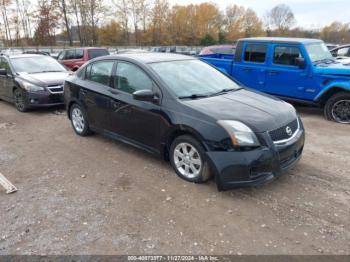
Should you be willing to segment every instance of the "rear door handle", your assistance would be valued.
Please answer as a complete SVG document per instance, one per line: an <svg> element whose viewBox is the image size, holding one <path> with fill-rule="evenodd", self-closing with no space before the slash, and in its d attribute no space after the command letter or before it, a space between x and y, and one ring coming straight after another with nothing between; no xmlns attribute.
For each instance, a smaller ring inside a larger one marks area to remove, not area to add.
<svg viewBox="0 0 350 262"><path fill-rule="evenodd" d="M81 89L81 94L85 95L89 92L87 90L83 89Z"/></svg>
<svg viewBox="0 0 350 262"><path fill-rule="evenodd" d="M243 71L247 71L248 72L252 71L252 68L245 67L244 66Z"/></svg>

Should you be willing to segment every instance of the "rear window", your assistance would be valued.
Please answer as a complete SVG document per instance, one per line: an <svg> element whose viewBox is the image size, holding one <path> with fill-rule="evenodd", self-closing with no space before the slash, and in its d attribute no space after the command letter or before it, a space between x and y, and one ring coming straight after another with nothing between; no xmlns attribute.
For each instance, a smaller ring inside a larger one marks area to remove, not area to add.
<svg viewBox="0 0 350 262"><path fill-rule="evenodd" d="M89 48L88 53L89 60L94 58L102 56L109 55L109 54L108 50L104 49L90 49Z"/></svg>
<svg viewBox="0 0 350 262"><path fill-rule="evenodd" d="M259 63L264 63L265 61L267 49L267 45L261 44L247 44L246 47L244 54L244 61Z"/></svg>

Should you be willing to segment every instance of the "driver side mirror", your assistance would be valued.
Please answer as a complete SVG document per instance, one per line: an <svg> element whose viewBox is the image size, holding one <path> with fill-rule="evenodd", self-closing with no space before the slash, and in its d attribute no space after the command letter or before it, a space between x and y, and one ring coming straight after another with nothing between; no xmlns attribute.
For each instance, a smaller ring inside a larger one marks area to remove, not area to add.
<svg viewBox="0 0 350 262"><path fill-rule="evenodd" d="M306 59L302 58L299 57L295 59L296 64L299 68L304 69L306 65L305 60Z"/></svg>
<svg viewBox="0 0 350 262"><path fill-rule="evenodd" d="M133 97L135 100L142 101L154 102L158 101L159 98L158 97L152 90L144 89L145 90L140 90L136 91L133 93Z"/></svg>
<svg viewBox="0 0 350 262"><path fill-rule="evenodd" d="M0 68L0 75L5 76L7 76L7 70L3 68Z"/></svg>

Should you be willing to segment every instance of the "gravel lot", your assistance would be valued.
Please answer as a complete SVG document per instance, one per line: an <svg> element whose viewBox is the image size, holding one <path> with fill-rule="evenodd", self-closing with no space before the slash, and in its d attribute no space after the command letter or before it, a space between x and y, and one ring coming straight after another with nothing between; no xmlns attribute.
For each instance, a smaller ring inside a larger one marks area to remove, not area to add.
<svg viewBox="0 0 350 262"><path fill-rule="evenodd" d="M204 185L191 184L183 181L175 175L169 164L135 148L95 135L86 138L78 137L73 131L64 111L60 108L20 113L11 105L0 101L0 172L15 184L20 191L6 196L4 189L0 188L0 254L225 254L350 254L350 127L325 121L319 109L298 107L305 125L307 135L304 155L299 165L274 182L261 187L223 192L218 192L213 181Z"/></svg>

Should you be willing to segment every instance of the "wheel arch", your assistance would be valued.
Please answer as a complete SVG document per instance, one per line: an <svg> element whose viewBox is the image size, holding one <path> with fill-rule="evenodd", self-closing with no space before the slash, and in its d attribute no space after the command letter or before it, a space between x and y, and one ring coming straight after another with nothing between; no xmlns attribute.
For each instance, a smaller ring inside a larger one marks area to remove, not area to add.
<svg viewBox="0 0 350 262"><path fill-rule="evenodd" d="M320 104L322 107L326 104L327 100L337 93L342 92L349 92L350 94L350 88L348 88L340 86L335 86L328 88L328 89L319 95L319 97L317 97L316 102Z"/></svg>
<svg viewBox="0 0 350 262"><path fill-rule="evenodd" d="M183 135L187 135L191 136L197 140L203 147L205 151L209 151L207 145L203 142L204 140L202 136L195 130L192 128L188 126L182 125L177 125L170 130L163 141L162 156L164 160L169 161L169 153L170 147L174 140L178 137Z"/></svg>
<svg viewBox="0 0 350 262"><path fill-rule="evenodd" d="M80 106L85 110L85 108L79 101L74 99L75 100L71 100L67 105L67 108L66 109L68 118L71 119L70 115L71 107L75 104L79 105Z"/></svg>

